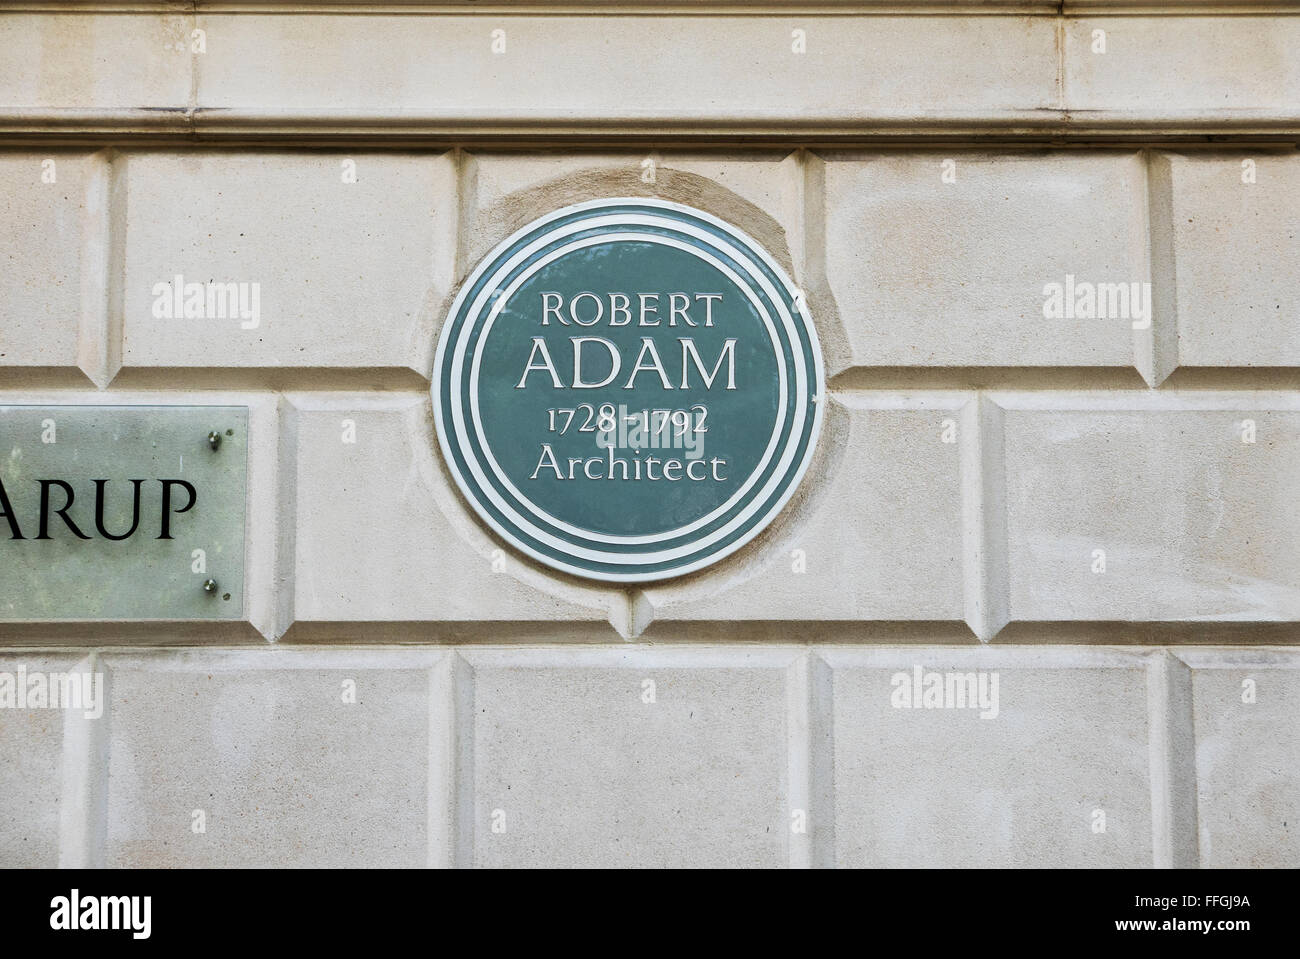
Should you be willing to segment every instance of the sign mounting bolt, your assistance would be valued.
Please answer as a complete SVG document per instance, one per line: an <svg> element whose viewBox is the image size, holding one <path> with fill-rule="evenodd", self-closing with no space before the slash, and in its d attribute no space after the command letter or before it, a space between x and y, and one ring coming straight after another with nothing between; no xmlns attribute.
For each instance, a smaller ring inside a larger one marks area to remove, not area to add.
<svg viewBox="0 0 1300 959"><path fill-rule="evenodd" d="M215 594L218 588L218 583L213 579L207 579L203 584L203 590L209 594Z"/></svg>
<svg viewBox="0 0 1300 959"><path fill-rule="evenodd" d="M219 432L215 431L211 431L208 435L207 440L210 447L214 451L218 449L221 443L222 438Z"/></svg>

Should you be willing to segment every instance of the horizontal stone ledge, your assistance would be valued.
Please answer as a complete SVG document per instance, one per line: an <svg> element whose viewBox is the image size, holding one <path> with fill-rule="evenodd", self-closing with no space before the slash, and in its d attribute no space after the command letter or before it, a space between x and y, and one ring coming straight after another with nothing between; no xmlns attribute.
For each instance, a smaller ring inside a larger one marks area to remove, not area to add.
<svg viewBox="0 0 1300 959"><path fill-rule="evenodd" d="M48 132L61 131L79 132L120 131L125 134L138 133L188 133L193 131L191 111L183 106L165 106L122 109L114 108L18 108L0 106L0 130Z"/></svg>
<svg viewBox="0 0 1300 959"><path fill-rule="evenodd" d="M1264 645L1287 647L1300 645L1300 622L1232 621L1133 621L1099 620L1090 622L1033 621L1014 621L1007 624L989 642L990 646L1042 649L1093 646L1235 647L1252 650Z"/></svg>
<svg viewBox="0 0 1300 959"><path fill-rule="evenodd" d="M6 13L0 20L0 46L18 52L11 75L0 76L0 134L161 130L196 136L661 136L854 137L984 135L1063 137L1139 134L1293 136L1300 130L1296 83L1288 57L1300 33L1296 16L1260 16L1257 8L1233 7L1229 16L1152 16L1097 6L1098 15L978 15L981 6L926 16L892 14L873 6L827 16L809 7L785 15L729 9L691 16L599 16L600 8L573 8L567 16L537 14L525 6L488 16L465 6L427 15L296 13L98 13L80 6L72 16ZM20 56L30 48L44 51L40 60ZM94 54L92 71L83 56L88 44Z"/></svg>
<svg viewBox="0 0 1300 959"><path fill-rule="evenodd" d="M1100 649L1232 647L1245 655L1266 646L1287 650L1287 655L1300 656L1300 622L1251 621L1017 621L1006 624L990 639L981 641L966 623L958 621L794 620L656 620L641 634L626 638L608 622L485 621L435 622L297 622L276 640L269 640L246 623L223 624L161 621L0 623L0 654L13 655L25 650L75 650L140 649L166 654L170 651L280 650L433 650L495 648L528 651L544 644L560 649L651 651L699 649L724 644L751 651L794 645L804 648L858 650L950 648L977 649L1021 649L1027 653L1062 654L1085 647Z"/></svg>
<svg viewBox="0 0 1300 959"><path fill-rule="evenodd" d="M846 402L855 393L907 390L967 391L981 389L1012 392L1042 390L1069 392L1146 390L1147 386L1136 368L1083 367L964 367L942 366L886 367L853 366L831 378L830 387L835 396ZM1186 391L1226 393L1263 390L1300 391L1300 367L1200 367L1180 366L1154 388L1163 395Z"/></svg>
<svg viewBox="0 0 1300 959"><path fill-rule="evenodd" d="M1285 15L1296 12L1292 3L1254 0L1067 0L1063 3L1046 0L698 0L630 0L498 0L384 0L368 3L357 0L25 0L12 0L6 9L16 12L64 13L86 11L98 13L318 13L371 15L381 12L498 16L516 14L565 16L574 14L690 16L725 15L911 15L926 16L956 13L967 15L1078 15L1094 13L1184 16L1205 13L1242 12Z"/></svg>
<svg viewBox="0 0 1300 959"><path fill-rule="evenodd" d="M267 646L268 640L249 621L172 621L156 620L130 621L51 620L47 621L0 621L0 649L29 647L38 648L60 647L77 648L129 646L168 647L245 645L254 646Z"/></svg>
<svg viewBox="0 0 1300 959"><path fill-rule="evenodd" d="M30 142L166 141L329 144L354 146L388 142L442 146L508 142L522 146L580 141L585 144L654 142L661 145L663 138L700 143L789 144L792 140L811 147L827 144L1005 141L1013 143L1106 142L1153 146L1187 142L1293 141L1300 137L1300 113L1281 115L1258 111L1227 111L1165 116L1078 111L1033 110L1010 114L878 115L851 117L782 116L778 115L575 117L571 115L495 116L483 113L457 115L247 114L203 109L196 110L0 111L0 141L12 146Z"/></svg>
<svg viewBox="0 0 1300 959"><path fill-rule="evenodd" d="M1045 135L1075 137L1129 135L1187 136L1227 135L1300 135L1300 112L1277 113L1264 110L1215 110L1168 114L1150 114L1042 109L956 112L874 111L856 115L802 112L796 115L775 111L718 114L681 112L616 116L531 113L513 114L476 111L413 114L259 113L200 108L193 112L193 131L199 134L278 133L384 133L397 136L448 133L492 136L522 134L631 136L686 133L758 135L786 139L792 136L854 137L937 136L1004 134L1011 137Z"/></svg>
<svg viewBox="0 0 1300 959"><path fill-rule="evenodd" d="M971 392L977 390L1012 392L1047 390L1072 393L1084 391L1130 392L1151 390L1135 368L1082 367L965 367L943 366L888 367L853 366L834 376L829 383L833 396L850 406L857 394L885 394L903 391ZM357 392L407 394L423 398L429 392L429 378L410 370L362 368L306 368L298 369L207 367L175 367L121 371L109 384L105 396L113 397L115 391L199 389L221 391L283 392L304 391L345 394ZM1253 393L1260 390L1300 391L1300 367L1180 367L1153 389L1163 396L1180 393ZM5 390L82 390L96 388L91 378L77 367L2 367Z"/></svg>

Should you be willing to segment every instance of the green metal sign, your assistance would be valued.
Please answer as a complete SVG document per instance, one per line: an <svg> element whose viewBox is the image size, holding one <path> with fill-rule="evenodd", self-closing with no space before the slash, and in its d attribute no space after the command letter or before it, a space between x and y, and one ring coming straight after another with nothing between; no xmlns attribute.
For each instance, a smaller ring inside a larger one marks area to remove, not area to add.
<svg viewBox="0 0 1300 959"><path fill-rule="evenodd" d="M779 266L744 233L706 213L662 200L620 199L581 203L537 220L500 244L467 279L454 303L439 342L432 393L440 446L458 484L479 516L512 545L549 566L579 575L610 581L647 581L695 571L739 549L768 525L787 502L811 459L820 426L824 383L819 345L802 296Z"/></svg>
<svg viewBox="0 0 1300 959"><path fill-rule="evenodd" d="M52 406L0 406L0 620L18 621L242 619L248 411L245 407Z"/></svg>

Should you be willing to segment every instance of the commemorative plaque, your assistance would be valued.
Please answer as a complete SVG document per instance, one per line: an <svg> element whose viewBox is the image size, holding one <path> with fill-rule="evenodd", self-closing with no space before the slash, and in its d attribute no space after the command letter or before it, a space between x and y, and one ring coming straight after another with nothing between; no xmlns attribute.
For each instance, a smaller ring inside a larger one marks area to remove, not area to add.
<svg viewBox="0 0 1300 959"><path fill-rule="evenodd" d="M136 406L0 406L0 620L21 621L239 619L243 614L247 407L140 407Z"/></svg>
<svg viewBox="0 0 1300 959"><path fill-rule="evenodd" d="M548 565L578 575L609 581L648 581L695 571L736 551L770 523L789 499L811 460L821 423L824 386L819 345L802 296L776 262L745 234L712 215L673 203L642 198L586 202L548 215L507 238L468 276L450 311L439 341L432 394L440 446L459 487L480 517L516 548Z"/></svg>

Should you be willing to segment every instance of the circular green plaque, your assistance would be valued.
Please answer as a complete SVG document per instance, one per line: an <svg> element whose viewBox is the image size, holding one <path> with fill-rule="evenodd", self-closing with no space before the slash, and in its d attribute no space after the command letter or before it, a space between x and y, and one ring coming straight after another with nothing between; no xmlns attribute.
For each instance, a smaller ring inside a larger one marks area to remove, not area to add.
<svg viewBox="0 0 1300 959"><path fill-rule="evenodd" d="M821 422L823 375L819 345L802 296L777 264L743 232L702 211L656 199L613 199L577 204L537 220L504 241L469 275L454 302L438 345L432 393L439 443L457 483L477 513L513 546L553 568L604 581L642 581L666 578L699 569L737 550L770 523L791 496L813 453Z"/></svg>

